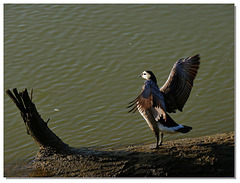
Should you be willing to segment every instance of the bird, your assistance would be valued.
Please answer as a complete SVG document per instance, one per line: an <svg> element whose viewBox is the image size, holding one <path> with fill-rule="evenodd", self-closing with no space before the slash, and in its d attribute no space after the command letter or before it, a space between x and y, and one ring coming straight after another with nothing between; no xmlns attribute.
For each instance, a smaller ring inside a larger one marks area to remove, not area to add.
<svg viewBox="0 0 240 183"><path fill-rule="evenodd" d="M168 113L175 113L177 109L182 112L184 106L189 97L193 84L195 78L198 72L200 64L200 55L196 53L196 55L185 58L179 59L173 66L171 70L167 80L160 89L158 86L156 77L152 71L147 70L142 72L139 76L145 80L144 84L140 93L138 97L134 100L130 102L127 108L132 108L127 112L131 113L135 113L138 109L139 112L146 121L151 130L154 132L156 139L156 147L153 149L159 149L163 142L163 137L164 133L175 133L177 132L186 133L193 129L192 127L178 124L172 119Z"/></svg>

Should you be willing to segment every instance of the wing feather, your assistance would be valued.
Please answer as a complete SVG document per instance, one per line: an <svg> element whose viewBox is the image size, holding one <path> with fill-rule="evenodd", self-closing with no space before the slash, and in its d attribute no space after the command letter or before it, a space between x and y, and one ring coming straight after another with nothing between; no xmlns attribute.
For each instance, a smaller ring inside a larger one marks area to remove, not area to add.
<svg viewBox="0 0 240 183"><path fill-rule="evenodd" d="M176 109L182 111L183 108L190 94L193 84L193 82L195 78L199 68L200 62L200 58L198 54L197 55L183 59L178 60L174 65L167 80L164 85L160 88L160 91L164 93L166 110L168 112L175 112Z"/></svg>
<svg viewBox="0 0 240 183"><path fill-rule="evenodd" d="M164 102L164 98L158 87L154 82L150 81L146 81L139 96L136 99L129 103L130 105L127 107L129 108L133 107L132 108L129 112L133 112L134 113L137 109L141 111L142 112L147 110L151 111L151 113L155 119L156 120L158 121L161 117L162 115L165 120L166 120L166 114L165 112L166 110Z"/></svg>

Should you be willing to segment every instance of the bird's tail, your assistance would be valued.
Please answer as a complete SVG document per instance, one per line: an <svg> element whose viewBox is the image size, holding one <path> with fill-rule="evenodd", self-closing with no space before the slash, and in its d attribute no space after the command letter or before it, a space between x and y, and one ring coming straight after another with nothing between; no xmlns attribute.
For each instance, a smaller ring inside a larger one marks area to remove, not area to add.
<svg viewBox="0 0 240 183"><path fill-rule="evenodd" d="M181 125L177 123L166 113L167 118L166 122L163 118L162 116L161 118L158 122L162 125L160 128L160 130L167 132L171 132L172 133L177 132L186 133L190 131L191 129L192 131L192 127L188 126Z"/></svg>
<svg viewBox="0 0 240 183"><path fill-rule="evenodd" d="M192 131L192 127L188 126L181 125L184 127L177 129L179 130L175 130L182 133L188 133L191 129Z"/></svg>

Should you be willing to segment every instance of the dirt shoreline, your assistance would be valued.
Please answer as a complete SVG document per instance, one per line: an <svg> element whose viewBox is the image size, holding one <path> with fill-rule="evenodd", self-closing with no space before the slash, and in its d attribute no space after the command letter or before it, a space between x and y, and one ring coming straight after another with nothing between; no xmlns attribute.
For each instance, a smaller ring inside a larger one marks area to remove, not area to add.
<svg viewBox="0 0 240 183"><path fill-rule="evenodd" d="M91 148L73 148L72 154L54 154L52 150L40 149L33 162L26 167L29 173L21 176L38 177L234 177L234 132L225 133L195 138L189 138L167 141L163 145L159 150L153 150L154 144L112 147L106 148L99 147ZM21 175L14 173L15 176L11 175L5 171L5 177L17 177Z"/></svg>

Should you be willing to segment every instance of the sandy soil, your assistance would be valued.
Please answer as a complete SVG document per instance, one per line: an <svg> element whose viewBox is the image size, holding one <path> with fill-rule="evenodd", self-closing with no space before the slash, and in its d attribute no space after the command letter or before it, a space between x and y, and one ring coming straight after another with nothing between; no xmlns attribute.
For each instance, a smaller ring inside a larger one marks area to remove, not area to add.
<svg viewBox="0 0 240 183"><path fill-rule="evenodd" d="M55 154L50 148L49 150L44 148L40 149L33 162L26 167L27 173L21 175L23 176L38 177L52 176L59 177L63 176L66 177L220 177L234 177L234 132L218 134L215 135L193 138L189 138L170 141L165 142L158 150L152 149L155 144L138 145L130 146L122 146L107 148L98 147L92 148L72 148L72 153ZM13 176L9 171L5 171L5 176L10 177L20 176L20 173L15 172Z"/></svg>

